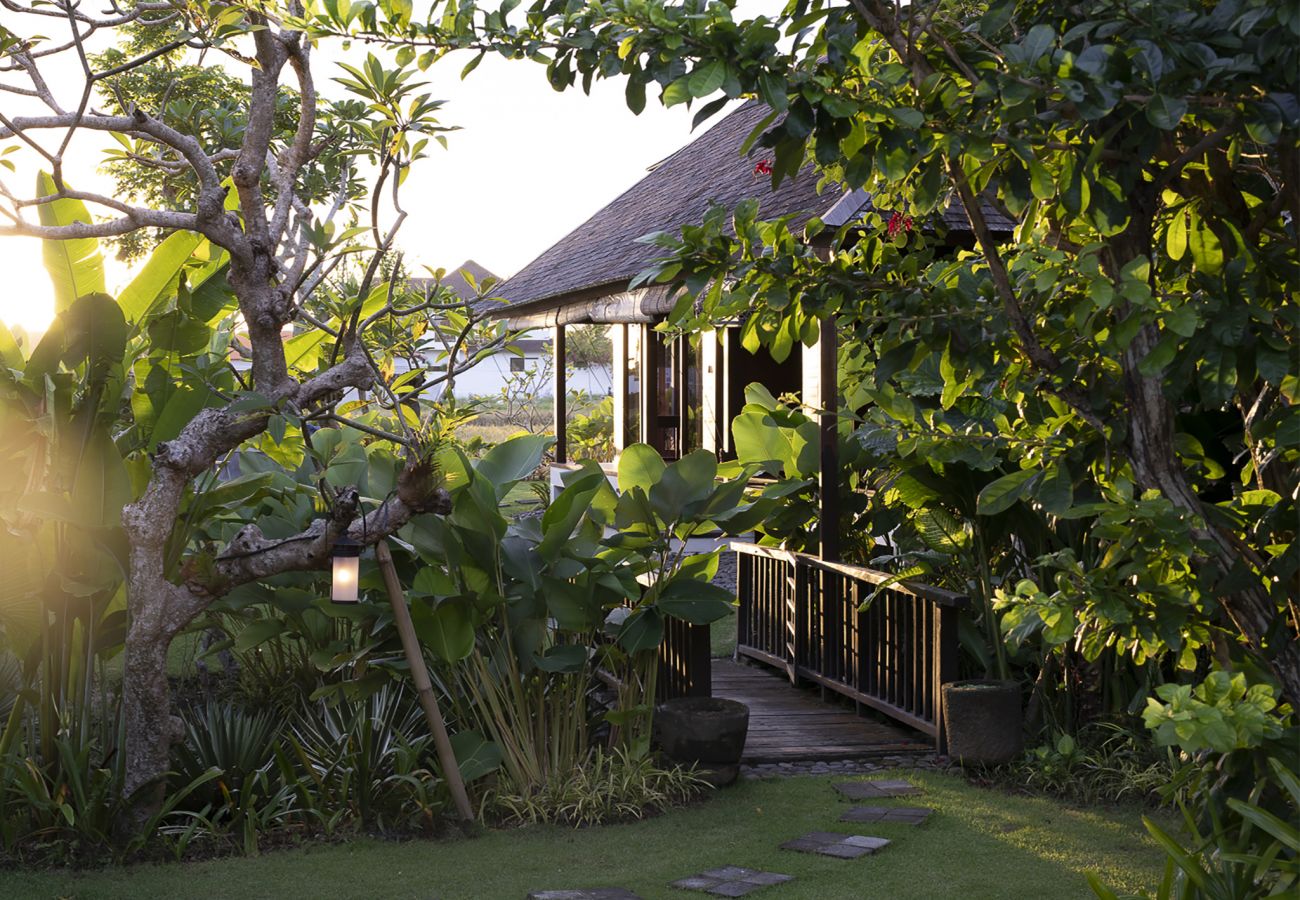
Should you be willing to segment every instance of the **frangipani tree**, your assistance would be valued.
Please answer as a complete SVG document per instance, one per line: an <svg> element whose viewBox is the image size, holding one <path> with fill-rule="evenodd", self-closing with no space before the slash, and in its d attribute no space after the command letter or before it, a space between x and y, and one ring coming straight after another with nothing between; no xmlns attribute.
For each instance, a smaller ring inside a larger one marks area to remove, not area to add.
<svg viewBox="0 0 1300 900"><path fill-rule="evenodd" d="M13 99L0 114L0 149L19 147L45 169L38 179L13 166L1 175L0 234L44 238L58 296L58 320L26 359L6 332L0 335L7 366L25 371L39 406L42 379L65 371L83 383L70 404L44 406L44 413L85 418L91 445L105 458L103 525L122 528L128 617L122 707L126 722L127 792L134 798L137 822L160 802L170 745L178 736L169 701L166 662L170 641L208 605L238 586L289 571L322 568L340 538L373 545L420 515L448 509L435 457L440 423L421 396L506 340L501 328L471 355L457 354L423 383L393 372L390 348L394 332L430 327L431 316L458 307L474 327L482 315L438 289L417 296L379 273L396 267L391 248L405 218L400 184L431 138L441 138L436 103L421 89L412 61L383 65L375 56L339 72L330 101L308 35L287 23L297 4L144 1L102 13L73 2L7 2L0 38L0 94ZM214 512L205 499L221 474L251 448L290 467L317 465L320 489L294 533L267 537L256 523L195 527ZM247 83L247 104L217 141L193 114L180 78L152 106L119 82L173 56L219 64ZM169 209L79 190L69 170L71 141L85 131L117 138L116 170L129 162L184 186ZM330 458L313 450L312 433L324 427L352 427L401 455L390 493L366 512L354 481L341 480L355 459L329 473ZM126 291L108 298L98 241L144 230L167 233ZM104 56L90 53L126 28L150 38ZM76 494L76 476L45 485L55 497ZM47 72L70 63L80 77L55 81Z"/></svg>

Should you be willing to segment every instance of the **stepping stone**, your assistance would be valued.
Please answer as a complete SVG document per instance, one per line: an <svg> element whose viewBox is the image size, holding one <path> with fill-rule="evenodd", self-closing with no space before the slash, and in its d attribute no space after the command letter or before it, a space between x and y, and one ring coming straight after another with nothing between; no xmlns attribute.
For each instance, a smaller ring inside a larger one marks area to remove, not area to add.
<svg viewBox="0 0 1300 900"><path fill-rule="evenodd" d="M843 782L834 784L835 789L847 798L855 800L867 800L902 796L920 793L920 789L905 780L874 780L870 781Z"/></svg>
<svg viewBox="0 0 1300 900"><path fill-rule="evenodd" d="M861 835L846 835L841 833L821 832L812 832L782 844L780 848L846 859L854 859L874 853L889 845L890 841L886 839Z"/></svg>
<svg viewBox="0 0 1300 900"><path fill-rule="evenodd" d="M592 889L560 890L540 891L529 893L526 900L642 900L639 896L625 889L619 888L594 888Z"/></svg>
<svg viewBox="0 0 1300 900"><path fill-rule="evenodd" d="M931 808L917 807L854 806L841 816L841 821L859 823L872 823L877 822L912 825L923 825L933 811Z"/></svg>
<svg viewBox="0 0 1300 900"><path fill-rule="evenodd" d="M767 886L778 884L793 880L792 876L734 866L727 866L700 873L671 883L670 887L686 890L694 890L725 897L740 897Z"/></svg>

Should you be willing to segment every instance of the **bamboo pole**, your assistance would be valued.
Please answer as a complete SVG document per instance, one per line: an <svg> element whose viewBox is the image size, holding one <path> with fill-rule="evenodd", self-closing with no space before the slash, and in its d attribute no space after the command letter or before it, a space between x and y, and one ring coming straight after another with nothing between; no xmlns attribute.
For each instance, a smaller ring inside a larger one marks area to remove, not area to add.
<svg viewBox="0 0 1300 900"><path fill-rule="evenodd" d="M379 564L393 611L395 621L426 720L432 734L439 761L461 819L472 822L475 818L432 686L428 670L421 650L387 542L381 540L376 545L376 558Z"/></svg>

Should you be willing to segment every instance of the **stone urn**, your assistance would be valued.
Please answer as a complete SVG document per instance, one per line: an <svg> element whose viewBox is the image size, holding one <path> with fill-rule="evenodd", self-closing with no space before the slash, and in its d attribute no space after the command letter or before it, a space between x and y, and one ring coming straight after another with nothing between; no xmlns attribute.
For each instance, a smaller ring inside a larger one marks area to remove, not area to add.
<svg viewBox="0 0 1300 900"><path fill-rule="evenodd" d="M668 700L657 706L653 726L653 744L672 761L684 765L696 765L700 776L716 787L727 786L736 780L747 734L749 710L745 704L731 699L703 697L685 697Z"/></svg>
<svg viewBox="0 0 1300 900"><path fill-rule="evenodd" d="M962 680L942 685L942 705L949 755L963 765L999 765L1015 759L1023 750L1023 727L1020 685L1014 681L992 680Z"/></svg>

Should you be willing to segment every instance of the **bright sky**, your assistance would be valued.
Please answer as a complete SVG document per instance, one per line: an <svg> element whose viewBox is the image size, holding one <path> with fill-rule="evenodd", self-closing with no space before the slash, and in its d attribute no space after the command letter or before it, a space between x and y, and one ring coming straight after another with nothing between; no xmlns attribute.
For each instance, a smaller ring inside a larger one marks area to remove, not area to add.
<svg viewBox="0 0 1300 900"><path fill-rule="evenodd" d="M622 81L597 83L590 98L577 89L560 94L549 88L542 65L489 58L463 83L458 76L466 59L451 57L425 73L434 97L449 101L441 111L442 123L464 128L449 135L449 151L430 143L430 157L417 165L402 191L410 215L399 238L408 267L452 267L471 257L500 276L509 276L643 176L647 168L689 141L692 112L680 107L665 111L652 95L643 114L635 117L624 105ZM0 320L32 330L43 330L52 315L52 300L38 240L2 237L0 245ZM64 169L68 182L84 189L111 192L111 183L96 171L106 136L90 135L78 139ZM40 158L28 152L17 157L17 175L0 170L0 177L29 196ZM74 97L65 104L74 108L81 84L78 70L46 71L55 93ZM109 290L121 288L131 273L109 258ZM1 94L7 115L22 114L19 98ZM317 56L318 85L332 74Z"/></svg>

